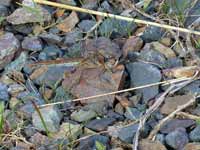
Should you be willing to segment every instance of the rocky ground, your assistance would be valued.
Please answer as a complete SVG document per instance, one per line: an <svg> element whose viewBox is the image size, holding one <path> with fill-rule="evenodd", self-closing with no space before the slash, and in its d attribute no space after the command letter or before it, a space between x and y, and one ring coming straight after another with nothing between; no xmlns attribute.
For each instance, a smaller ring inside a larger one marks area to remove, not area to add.
<svg viewBox="0 0 200 150"><path fill-rule="evenodd" d="M200 92L200 81L198 76L200 61L200 36L140 24L82 13L36 4L31 0L0 0L0 132L0 150L7 150L122 150L131 149L138 143L138 150L200 150L200 108L198 96ZM200 0L80 0L52 0L56 2L136 18L195 30L199 30ZM83 98L121 90L129 88L136 88L125 92L87 99ZM140 127L143 117L147 117L144 124ZM162 101L162 104L154 105ZM191 100L195 100L187 105ZM145 86L153 84L153 86Z"/></svg>

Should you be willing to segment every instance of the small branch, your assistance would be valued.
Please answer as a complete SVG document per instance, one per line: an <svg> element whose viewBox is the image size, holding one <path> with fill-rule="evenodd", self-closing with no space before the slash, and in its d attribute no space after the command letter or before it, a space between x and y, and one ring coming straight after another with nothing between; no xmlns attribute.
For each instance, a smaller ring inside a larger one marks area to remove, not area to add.
<svg viewBox="0 0 200 150"><path fill-rule="evenodd" d="M150 25L158 27L172 30L176 30L182 32L189 33L193 34L200 35L200 33L199 31L191 30L184 28L172 26L166 24L162 24L154 22L142 20L128 17L117 15L116 15L109 13L102 12L86 9L73 6L63 4L54 2L52 2L45 0L35 0L33 1L39 4L42 4L56 7L61 8L67 9L69 10L73 10L78 12L87 13L100 16L112 18L116 19L123 20L130 22L140 23L141 24Z"/></svg>
<svg viewBox="0 0 200 150"><path fill-rule="evenodd" d="M149 134L148 139L152 140L153 139L154 141L155 137L155 136L160 129L164 124L165 122L172 118L179 112L183 110L189 106L190 106L195 102L196 98L197 97L194 97L186 103L180 106L178 106L176 110L171 113L166 117L159 122L160 123L156 125L153 131L151 131L150 136Z"/></svg>

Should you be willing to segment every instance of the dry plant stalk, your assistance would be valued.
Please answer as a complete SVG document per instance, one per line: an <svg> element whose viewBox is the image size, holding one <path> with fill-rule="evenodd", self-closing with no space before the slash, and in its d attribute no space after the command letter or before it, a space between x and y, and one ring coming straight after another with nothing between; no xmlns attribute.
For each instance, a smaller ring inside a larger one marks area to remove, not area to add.
<svg viewBox="0 0 200 150"><path fill-rule="evenodd" d="M172 118L179 112L190 106L195 102L196 98L197 97L194 97L186 103L182 105L177 107L177 109L161 120L155 127L151 132L148 137L148 139L153 140L155 140L155 136L160 129L164 124L165 122Z"/></svg>
<svg viewBox="0 0 200 150"><path fill-rule="evenodd" d="M32 0L35 2L39 4L42 4L56 7L61 8L62 8L79 12L92 14L95 15L111 18L122 20L128 21L129 22L133 22L141 24L150 25L158 27L167 29L174 30L187 33L193 34L200 35L200 32L198 31L192 30L185 28L177 27L164 24L148 21L143 20L139 19L132 18L118 15L113 15L115 14L108 13L86 9L74 6L72 6L64 4L53 2L52 2L45 0Z"/></svg>

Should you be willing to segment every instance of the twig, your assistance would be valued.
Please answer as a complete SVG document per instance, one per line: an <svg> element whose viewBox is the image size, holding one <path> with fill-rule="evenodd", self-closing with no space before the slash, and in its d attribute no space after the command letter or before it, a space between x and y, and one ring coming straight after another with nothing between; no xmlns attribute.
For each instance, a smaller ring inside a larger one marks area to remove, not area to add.
<svg viewBox="0 0 200 150"><path fill-rule="evenodd" d="M191 30L184 28L172 26L166 24L162 24L154 22L142 20L128 17L117 15L116 15L109 13L102 12L86 9L73 6L63 4L54 2L52 2L44 0L34 0L34 2L41 4L43 4L60 8L62 8L70 10L79 11L77 12L87 13L100 16L112 18L116 19L123 20L131 22L139 23L141 24L150 25L167 29L176 30L182 32L189 33L193 34L200 35L200 33L199 31Z"/></svg>
<svg viewBox="0 0 200 150"><path fill-rule="evenodd" d="M185 112L178 112L177 115L180 116L194 120L197 120L195 121L200 120L200 117L195 115L190 114Z"/></svg>
<svg viewBox="0 0 200 150"><path fill-rule="evenodd" d="M194 81L196 76L197 76L198 72L193 76L193 78L187 81L185 81L181 83L176 84L172 84L161 96L157 98L155 102L146 112L140 119L140 122L134 139L133 140L133 150L137 150L138 149L138 145L139 141L140 131L144 126L146 121L151 115L154 111L156 111L159 106L164 102L165 98L168 94L172 94L177 91L181 88L187 85L193 81Z"/></svg>
<svg viewBox="0 0 200 150"><path fill-rule="evenodd" d="M194 97L186 103L180 106L178 106L176 110L171 113L166 117L159 122L160 123L156 125L154 129L153 129L148 137L148 139L153 140L155 140L155 136L160 129L164 124L165 122L172 118L179 112L183 110L194 103L196 99L196 97Z"/></svg>
<svg viewBox="0 0 200 150"><path fill-rule="evenodd" d="M158 85L167 85L180 82L183 81L187 81L192 79L191 77L189 78L180 78L168 80L163 81L150 84L136 87L126 89L112 92L108 93L101 94L87 97L79 98L67 101L63 101L52 103L41 105L39 106L40 108L49 106L62 104L67 103L76 102L88 100L97 98L106 96L118 94L126 92L133 91L135 90L144 88Z"/></svg>

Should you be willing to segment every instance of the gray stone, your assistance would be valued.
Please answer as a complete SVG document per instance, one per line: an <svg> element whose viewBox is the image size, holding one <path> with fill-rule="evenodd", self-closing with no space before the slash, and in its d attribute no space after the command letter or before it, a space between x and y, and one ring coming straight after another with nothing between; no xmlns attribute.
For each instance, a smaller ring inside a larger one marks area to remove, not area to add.
<svg viewBox="0 0 200 150"><path fill-rule="evenodd" d="M166 64L166 68L172 68L179 67L183 66L183 61L180 59L176 57L172 58L167 59Z"/></svg>
<svg viewBox="0 0 200 150"><path fill-rule="evenodd" d="M200 142L200 125L197 126L197 127L190 132L189 136L191 141L194 142Z"/></svg>
<svg viewBox="0 0 200 150"><path fill-rule="evenodd" d="M0 16L3 17L7 16L8 14L8 8L6 6L2 5L0 5Z"/></svg>
<svg viewBox="0 0 200 150"><path fill-rule="evenodd" d="M138 124L133 124L135 125L131 125L127 127L123 128L120 129L118 135L120 140L121 140L127 143L132 143L132 141L136 133L138 128Z"/></svg>
<svg viewBox="0 0 200 150"><path fill-rule="evenodd" d="M88 138L81 140L77 149L78 150L97 150L96 143L97 141L104 145L108 150L109 148L109 138L105 136L99 135L93 135L95 136L91 136Z"/></svg>
<svg viewBox="0 0 200 150"><path fill-rule="evenodd" d="M78 26L83 32L87 32L97 23L93 20L82 20L78 25Z"/></svg>
<svg viewBox="0 0 200 150"><path fill-rule="evenodd" d="M137 25L135 23L131 22L132 23L123 20L119 20L113 19L107 18L109 19L105 19L101 25L100 24L99 31L101 36L106 36L106 37L118 35L122 36L126 36L131 35L131 34L137 27Z"/></svg>
<svg viewBox="0 0 200 150"><path fill-rule="evenodd" d="M127 107L126 110L125 114L124 114L126 118L132 120L136 120L140 118L141 114L141 112L136 108Z"/></svg>
<svg viewBox="0 0 200 150"><path fill-rule="evenodd" d="M131 63L127 65L128 72L130 76L131 80L131 87L135 87L149 84L159 82L161 79L161 74L159 70L155 67L152 65L140 62L134 62L136 63ZM159 91L158 90L158 86L152 86L154 87L149 87L141 89L138 89L137 92L142 93L142 97L144 102L148 102L151 98L153 98L157 95Z"/></svg>
<svg viewBox="0 0 200 150"><path fill-rule="evenodd" d="M36 128L34 127L30 124L24 128L23 132L25 133L26 137L30 138L31 137L37 132Z"/></svg>
<svg viewBox="0 0 200 150"><path fill-rule="evenodd" d="M16 71L21 71L22 69L25 65L27 61L28 57L27 53L25 52L21 52L20 56L13 61L8 65L5 67L5 71L7 72L15 70Z"/></svg>
<svg viewBox="0 0 200 150"><path fill-rule="evenodd" d="M166 59L164 55L159 52L152 50L142 50L140 54L140 59L144 60L144 61L152 63L161 67L164 68L166 67Z"/></svg>
<svg viewBox="0 0 200 150"><path fill-rule="evenodd" d="M142 36L141 37L145 42L149 43L155 41L159 41L164 34L164 30L161 28L153 26L148 26L145 30Z"/></svg>
<svg viewBox="0 0 200 150"><path fill-rule="evenodd" d="M29 51L41 51L43 47L43 43L42 42L39 38L35 37L25 37L25 38L22 42L22 48Z"/></svg>
<svg viewBox="0 0 200 150"><path fill-rule="evenodd" d="M73 5L75 6L76 5L76 1L74 0L60 0L56 1L64 4Z"/></svg>
<svg viewBox="0 0 200 150"><path fill-rule="evenodd" d="M101 131L106 130L108 126L113 124L116 120L112 118L104 118L100 119L97 119L93 120L86 124L86 127L95 131Z"/></svg>
<svg viewBox="0 0 200 150"><path fill-rule="evenodd" d="M187 85L180 90L181 93L186 94L190 93L193 94L199 94L200 92L200 85L199 87L200 83L200 80L197 80Z"/></svg>
<svg viewBox="0 0 200 150"><path fill-rule="evenodd" d="M39 35L39 37L46 41L48 44L59 44L62 40L63 39L59 36L55 34L51 33L43 33Z"/></svg>
<svg viewBox="0 0 200 150"><path fill-rule="evenodd" d="M157 134L156 136L156 140L163 144L165 143L165 136L162 134Z"/></svg>
<svg viewBox="0 0 200 150"><path fill-rule="evenodd" d="M47 86L48 87L54 88L55 84L60 80L62 79L65 72L69 72L73 70L73 67L69 66L62 65L60 66L49 66L47 70L42 74L41 74L36 78L31 79L37 84L42 86L43 85Z"/></svg>
<svg viewBox="0 0 200 150"><path fill-rule="evenodd" d="M83 38L83 36L80 29L76 28L70 32L67 33L65 37L64 44L68 46L72 46L74 44L79 40Z"/></svg>
<svg viewBox="0 0 200 150"><path fill-rule="evenodd" d="M0 5L10 6L12 0L1 0L0 3Z"/></svg>
<svg viewBox="0 0 200 150"><path fill-rule="evenodd" d="M92 110L86 110L82 109L78 111L74 111L71 115L71 119L79 122L83 122L88 121L96 117L97 114Z"/></svg>
<svg viewBox="0 0 200 150"><path fill-rule="evenodd" d="M67 54L66 52L67 57L81 57L81 55L83 51L83 46L82 42L78 42L74 44L67 49Z"/></svg>
<svg viewBox="0 0 200 150"><path fill-rule="evenodd" d="M62 118L62 114L59 109L55 106L48 106L50 107L41 108L40 111L41 114L47 127L50 132L54 132L58 131L60 126L60 122ZM37 112L36 110L32 115L32 122L35 127L39 130L44 131L46 131L43 125L40 117Z"/></svg>
<svg viewBox="0 0 200 150"><path fill-rule="evenodd" d="M179 128L174 131L168 134L165 139L167 144L168 145L172 148L178 150L182 150L184 147L189 141L186 131L184 128Z"/></svg>
<svg viewBox="0 0 200 150"><path fill-rule="evenodd" d="M4 35L0 36L0 70L4 68L6 65L10 63L14 56L20 46L20 44L17 38L15 38L15 36L11 33L5 33Z"/></svg>
<svg viewBox="0 0 200 150"><path fill-rule="evenodd" d="M33 29L33 26L30 24L19 24L21 25L17 25L13 26L13 29L18 32L24 34L28 35L28 34L32 33Z"/></svg>
<svg viewBox="0 0 200 150"><path fill-rule="evenodd" d="M41 22L49 21L51 20L51 16L49 12L45 9L41 7L36 7L38 8L27 6L27 8L25 7L16 9L11 15L7 17L7 21L10 23L14 24L14 25L30 23L38 22L42 23ZM29 10L32 9L32 11Z"/></svg>
<svg viewBox="0 0 200 150"><path fill-rule="evenodd" d="M187 128L193 126L191 125L195 125L195 121L190 119L173 119L167 122L161 127L160 132L164 134L169 133L175 130L180 127L183 128Z"/></svg>
<svg viewBox="0 0 200 150"><path fill-rule="evenodd" d="M7 85L1 82L0 83L0 101L8 101L9 99L8 89Z"/></svg>
<svg viewBox="0 0 200 150"><path fill-rule="evenodd" d="M56 46L48 46L44 48L45 49L41 51L39 55L39 59L42 60L56 59L58 57L62 57L62 51Z"/></svg>

